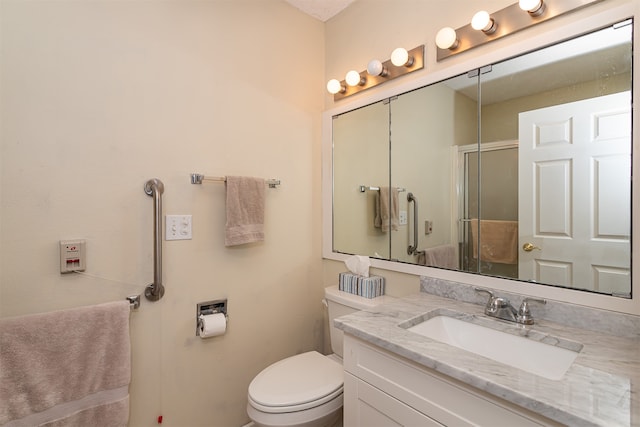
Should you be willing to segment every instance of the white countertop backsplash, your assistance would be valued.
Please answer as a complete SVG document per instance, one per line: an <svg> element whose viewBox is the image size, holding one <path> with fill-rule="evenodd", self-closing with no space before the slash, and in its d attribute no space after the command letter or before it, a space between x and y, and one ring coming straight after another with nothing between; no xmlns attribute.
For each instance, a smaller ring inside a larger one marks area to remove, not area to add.
<svg viewBox="0 0 640 427"><path fill-rule="evenodd" d="M620 337L640 338L640 316L636 316L577 305L547 300L547 304L543 305L534 303L529 304L534 320L543 319L569 326L606 333L611 333ZM476 286L440 279L422 276L420 281L421 291L431 294L464 302L468 302L484 306L488 298L486 294L481 294L473 290ZM525 296L518 294L501 291L495 291L495 295L508 298L517 310Z"/></svg>
<svg viewBox="0 0 640 427"><path fill-rule="evenodd" d="M432 310L444 309L464 313L465 321L477 317L479 322L487 322L483 310L487 297L476 293L472 286L424 277L421 281L421 292L363 311L336 319L334 324L345 332L434 370L561 423L573 426L640 426L640 317L549 301L545 306L532 304L531 308L536 324L528 327L493 319L498 328L531 338L549 335L580 343L584 346L562 380L550 380L419 335L399 326ZM523 296L497 291L498 296L507 296L517 308Z"/></svg>

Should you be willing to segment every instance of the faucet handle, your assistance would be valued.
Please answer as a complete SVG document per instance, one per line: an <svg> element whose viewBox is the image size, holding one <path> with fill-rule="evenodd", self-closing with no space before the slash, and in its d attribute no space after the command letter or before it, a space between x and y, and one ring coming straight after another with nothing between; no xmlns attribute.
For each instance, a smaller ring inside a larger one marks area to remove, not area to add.
<svg viewBox="0 0 640 427"><path fill-rule="evenodd" d="M526 325L530 325L534 324L534 320L529 308L529 302L534 302L544 304L547 302L545 299L540 299L527 297L523 299L523 300L519 308L517 316L517 323Z"/></svg>
<svg viewBox="0 0 640 427"><path fill-rule="evenodd" d="M486 304L487 307L490 307L495 298L494 293L486 289L482 288L475 287L474 290L478 293L484 293L488 294L489 298Z"/></svg>

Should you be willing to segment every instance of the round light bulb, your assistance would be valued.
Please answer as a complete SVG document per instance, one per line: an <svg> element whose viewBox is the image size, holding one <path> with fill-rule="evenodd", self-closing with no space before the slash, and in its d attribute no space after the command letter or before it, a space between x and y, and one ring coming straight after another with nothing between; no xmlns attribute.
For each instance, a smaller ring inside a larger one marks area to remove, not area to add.
<svg viewBox="0 0 640 427"><path fill-rule="evenodd" d="M409 61L409 56L407 51L403 48L397 48L392 52L391 56L391 60L392 64L399 67L400 66L406 65Z"/></svg>
<svg viewBox="0 0 640 427"><path fill-rule="evenodd" d="M328 81L327 86L327 91L332 94L336 94L342 91L343 87L341 83L336 79L332 79Z"/></svg>
<svg viewBox="0 0 640 427"><path fill-rule="evenodd" d="M360 74L356 71L354 70L350 70L346 75L345 79L346 83L350 86L356 86L360 84L361 82L361 78Z"/></svg>
<svg viewBox="0 0 640 427"><path fill-rule="evenodd" d="M374 59L368 63L367 68L367 73L370 75L375 76L379 76L386 75L386 73L383 65L380 60Z"/></svg>
<svg viewBox="0 0 640 427"><path fill-rule="evenodd" d="M491 18L488 12L484 11L478 11L473 17L471 23L472 28L476 30L480 30L486 33L491 31L494 26L494 22Z"/></svg>
<svg viewBox="0 0 640 427"><path fill-rule="evenodd" d="M544 5L543 0L519 0L519 7L533 16L537 16L541 15L544 11Z"/></svg>
<svg viewBox="0 0 640 427"><path fill-rule="evenodd" d="M449 27L443 27L436 35L436 45L441 49L453 49L458 46L458 41L456 32L453 28Z"/></svg>
<svg viewBox="0 0 640 427"><path fill-rule="evenodd" d="M542 2L541 0L519 0L519 7L523 10L528 12L532 12L536 10L541 6Z"/></svg>

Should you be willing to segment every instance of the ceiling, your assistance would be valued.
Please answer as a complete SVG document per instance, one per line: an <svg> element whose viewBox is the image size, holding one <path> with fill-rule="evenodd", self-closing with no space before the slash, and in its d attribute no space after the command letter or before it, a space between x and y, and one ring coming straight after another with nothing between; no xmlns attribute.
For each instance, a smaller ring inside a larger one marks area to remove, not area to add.
<svg viewBox="0 0 640 427"><path fill-rule="evenodd" d="M355 0L285 0L290 4L305 13L323 22L324 22L331 18L340 12Z"/></svg>
<svg viewBox="0 0 640 427"><path fill-rule="evenodd" d="M631 51L632 25L614 25L589 34L494 64L490 73L483 75L482 105L487 105L511 99L554 90L563 87L570 87L584 82L598 81L605 86L611 77L631 72ZM477 99L477 79L453 79L447 85L475 100Z"/></svg>

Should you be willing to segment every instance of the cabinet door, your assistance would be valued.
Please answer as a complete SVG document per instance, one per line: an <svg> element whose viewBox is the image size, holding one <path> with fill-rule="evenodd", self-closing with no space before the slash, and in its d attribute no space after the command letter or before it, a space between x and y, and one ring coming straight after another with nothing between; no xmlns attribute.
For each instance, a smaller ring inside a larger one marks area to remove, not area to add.
<svg viewBox="0 0 640 427"><path fill-rule="evenodd" d="M436 420L443 425L449 426L526 427L555 426L561 425L539 415L482 391L471 387L409 361L345 333L344 340L344 360L345 376L352 375L360 381L392 399L404 406L405 410L417 411L432 423ZM376 410L385 414L392 414L391 410L386 409L382 402L370 399L359 384L356 391L349 391L345 377L345 420L349 421L346 414L352 412L350 405L358 407L356 413L364 412L361 406L367 404ZM345 426L359 425L366 426L366 423L353 423L345 422ZM358 398L347 399L347 391ZM422 426L422 424L409 423L400 425ZM441 425L436 423L423 425Z"/></svg>
<svg viewBox="0 0 640 427"><path fill-rule="evenodd" d="M344 425L352 427L381 427L404 426L441 427L442 425L423 414L350 374L345 373L344 384Z"/></svg>

